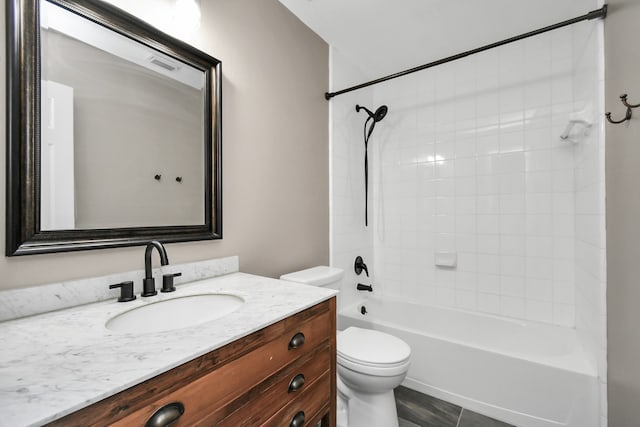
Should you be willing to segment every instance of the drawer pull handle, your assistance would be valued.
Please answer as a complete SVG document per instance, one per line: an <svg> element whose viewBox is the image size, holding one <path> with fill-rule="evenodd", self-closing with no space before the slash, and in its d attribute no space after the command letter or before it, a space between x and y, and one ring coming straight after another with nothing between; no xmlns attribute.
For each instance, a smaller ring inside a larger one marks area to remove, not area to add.
<svg viewBox="0 0 640 427"><path fill-rule="evenodd" d="M296 391L302 388L305 382L305 376L302 374L298 374L291 380L288 389L288 393L291 393Z"/></svg>
<svg viewBox="0 0 640 427"><path fill-rule="evenodd" d="M292 419L291 424L290 422L290 427L301 427L304 425L305 419L305 415L304 411L299 411Z"/></svg>
<svg viewBox="0 0 640 427"><path fill-rule="evenodd" d="M305 340L305 335L301 332L299 332L294 335L290 341L288 349L295 349L299 348L304 344Z"/></svg>
<svg viewBox="0 0 640 427"><path fill-rule="evenodd" d="M158 409L149 419L145 425L145 427L166 427L172 424L180 418L185 411L183 403L178 402L172 402Z"/></svg>

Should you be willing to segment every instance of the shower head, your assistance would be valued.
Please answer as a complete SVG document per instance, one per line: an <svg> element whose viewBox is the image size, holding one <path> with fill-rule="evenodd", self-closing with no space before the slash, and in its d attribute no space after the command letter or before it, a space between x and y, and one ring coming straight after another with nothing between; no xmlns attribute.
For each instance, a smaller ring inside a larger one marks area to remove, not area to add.
<svg viewBox="0 0 640 427"><path fill-rule="evenodd" d="M359 112L362 108L366 111L370 118L374 120L374 122L378 122L382 120L386 115L388 111L388 107L385 105L380 106L375 112L375 113L370 111L370 110L365 107L358 105L356 105L356 111Z"/></svg>
<svg viewBox="0 0 640 427"><path fill-rule="evenodd" d="M373 117L375 122L378 122L382 120L386 115L388 111L388 107L385 105L381 105L375 112Z"/></svg>

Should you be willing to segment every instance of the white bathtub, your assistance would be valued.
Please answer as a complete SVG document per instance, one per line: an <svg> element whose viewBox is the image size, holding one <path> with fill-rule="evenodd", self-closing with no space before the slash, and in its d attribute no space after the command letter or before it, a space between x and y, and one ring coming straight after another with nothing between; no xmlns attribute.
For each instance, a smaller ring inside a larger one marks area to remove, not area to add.
<svg viewBox="0 0 640 427"><path fill-rule="evenodd" d="M403 384L408 387L503 421L522 427L596 427L598 423L598 384L595 367L590 363L573 329L457 310L427 306L385 299L383 304L375 297L342 310L338 317L338 327L359 326L390 333L403 339L412 347L412 362L407 378ZM360 309L365 305L368 313L362 316Z"/></svg>

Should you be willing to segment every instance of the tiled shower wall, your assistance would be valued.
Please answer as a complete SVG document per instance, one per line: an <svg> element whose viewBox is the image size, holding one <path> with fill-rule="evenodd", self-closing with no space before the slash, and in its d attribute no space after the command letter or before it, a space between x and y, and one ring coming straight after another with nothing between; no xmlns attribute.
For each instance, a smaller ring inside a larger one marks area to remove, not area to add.
<svg viewBox="0 0 640 427"><path fill-rule="evenodd" d="M371 141L374 200L372 205L376 280L380 292L398 298L568 326L573 326L575 317L575 173L574 145L559 138L574 110L574 28L566 28L496 49L377 86L373 91L374 105L388 104L390 114L379 125ZM454 269L434 266L434 254L438 252L457 253L457 265Z"/></svg>
<svg viewBox="0 0 640 427"><path fill-rule="evenodd" d="M362 139L362 123L366 117L363 112L358 115L355 111L355 104L370 106L372 102L371 90L346 94L330 102L330 130L331 138L330 153L331 171L330 175L331 183L331 265L345 271L338 298L339 309L355 303L358 298L356 287L358 282L369 283L365 275L356 276L353 266L356 256L362 256L368 265L371 276L375 267L373 262L373 244L371 227L366 228L364 224L364 143ZM332 46L330 50L331 74L331 88L343 88L356 84L366 79L361 72Z"/></svg>
<svg viewBox="0 0 640 427"><path fill-rule="evenodd" d="M576 329L598 369L601 396L600 401L601 426L607 426L607 414L606 383L607 379L606 356L606 263L604 155L604 121L600 120L582 142L574 145L575 177L576 200L575 205L576 222L575 243L575 292ZM602 24L577 27L574 33L574 109L598 117L603 118L602 104L604 83L603 56L603 41Z"/></svg>
<svg viewBox="0 0 640 427"><path fill-rule="evenodd" d="M575 59L590 41L575 39L583 33L573 27L568 27L395 80L332 100L332 189L332 259L351 273L355 253L360 251L375 272L374 291L391 297L570 326L575 325L576 154L581 144L562 141L559 137L578 105L574 100ZM362 125L366 116L354 112L355 103L365 104L372 99L371 110L382 104L389 105L389 115L377 126L369 145L372 198L370 202L370 227L363 228L363 216ZM434 254L439 251L457 253L456 268L435 267Z"/></svg>

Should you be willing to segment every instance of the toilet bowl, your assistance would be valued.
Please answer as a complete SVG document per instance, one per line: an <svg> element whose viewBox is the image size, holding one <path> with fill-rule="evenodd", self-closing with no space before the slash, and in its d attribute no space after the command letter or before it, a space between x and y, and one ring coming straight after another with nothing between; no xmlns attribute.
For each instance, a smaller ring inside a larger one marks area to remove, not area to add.
<svg viewBox="0 0 640 427"><path fill-rule="evenodd" d="M346 399L345 406L347 410L347 427L391 427L398 426L397 413L393 389L401 384L407 373L410 363L410 347L403 341L396 337L382 332L354 327L350 327L337 334L337 355L338 385L342 397Z"/></svg>
<svg viewBox="0 0 640 427"><path fill-rule="evenodd" d="M410 365L410 346L400 339L387 333L355 327L350 327L337 333L337 388L338 394L337 427L398 427L397 413L393 391L404 380ZM322 266L283 275L279 279L319 286L338 286L344 272L340 269Z"/></svg>

